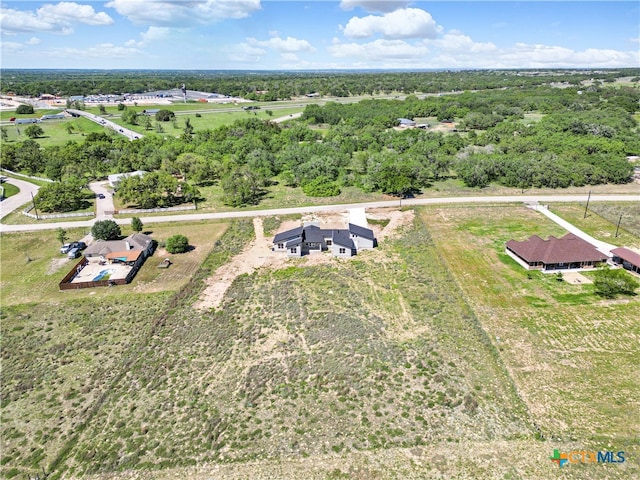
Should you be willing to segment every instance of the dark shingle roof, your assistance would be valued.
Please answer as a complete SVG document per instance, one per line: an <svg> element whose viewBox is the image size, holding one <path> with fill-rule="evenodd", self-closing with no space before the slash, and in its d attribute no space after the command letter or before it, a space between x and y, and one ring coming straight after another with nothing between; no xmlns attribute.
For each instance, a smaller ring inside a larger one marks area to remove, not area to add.
<svg viewBox="0 0 640 480"><path fill-rule="evenodd" d="M350 233L358 235L359 237L363 237L369 239L374 240L375 238L373 231L370 229L353 224L349 223L348 225L348 229Z"/></svg>
<svg viewBox="0 0 640 480"><path fill-rule="evenodd" d="M509 240L506 244L507 247L529 263L534 262L541 262L546 264L569 263L591 261L602 261L607 259L607 256L599 251L591 244L573 234L569 233L560 238L550 236L548 240L543 240L539 237L535 235L524 241L520 242L513 240Z"/></svg>
<svg viewBox="0 0 640 480"><path fill-rule="evenodd" d="M616 256L633 265L640 267L640 254L626 248L622 247L611 250L611 253Z"/></svg>
<svg viewBox="0 0 640 480"><path fill-rule="evenodd" d="M355 249L355 245L352 240L349 236L349 232L346 230L334 230L333 235L333 243L339 246L346 247L346 248Z"/></svg>
<svg viewBox="0 0 640 480"><path fill-rule="evenodd" d="M273 243L278 243L283 242L288 240L302 235L303 231L303 227L301 226L294 229L285 231L278 234L274 237Z"/></svg>
<svg viewBox="0 0 640 480"><path fill-rule="evenodd" d="M296 237L287 241L285 245L286 248L299 245L302 243L302 238L303 237L299 236L297 237Z"/></svg>

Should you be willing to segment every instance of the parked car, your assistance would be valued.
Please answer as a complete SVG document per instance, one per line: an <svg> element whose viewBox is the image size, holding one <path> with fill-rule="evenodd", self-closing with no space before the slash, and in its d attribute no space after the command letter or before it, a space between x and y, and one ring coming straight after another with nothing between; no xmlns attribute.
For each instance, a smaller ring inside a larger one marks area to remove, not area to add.
<svg viewBox="0 0 640 480"><path fill-rule="evenodd" d="M74 259L80 256L80 249L78 248L72 248L72 249L68 251L67 256L70 259Z"/></svg>
<svg viewBox="0 0 640 480"><path fill-rule="evenodd" d="M71 243L65 243L65 244L61 246L60 251L61 254L65 254L69 252L70 249L71 251L72 245Z"/></svg>
<svg viewBox="0 0 640 480"><path fill-rule="evenodd" d="M85 242L84 242L78 241L80 242L74 242L70 245L72 245L72 248L76 248L80 250L83 250L87 248L87 246Z"/></svg>
<svg viewBox="0 0 640 480"><path fill-rule="evenodd" d="M99 199L105 199L105 195L101 193L100 193L95 196Z"/></svg>

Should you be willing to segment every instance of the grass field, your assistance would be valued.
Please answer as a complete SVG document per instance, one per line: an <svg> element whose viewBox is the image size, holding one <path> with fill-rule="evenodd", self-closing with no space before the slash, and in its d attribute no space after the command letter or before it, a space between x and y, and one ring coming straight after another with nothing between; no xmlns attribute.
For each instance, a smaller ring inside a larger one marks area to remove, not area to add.
<svg viewBox="0 0 640 480"><path fill-rule="evenodd" d="M2 279L3 321L2 476L19 478L44 470L53 478L131 479L286 478L340 479L475 478L523 479L556 478L635 478L640 472L638 351L640 300L637 296L604 302L587 285L570 285L538 272L528 273L503 253L506 239L563 234L563 230L538 213L519 207L455 207L419 208L415 221L396 237L351 260L311 264L293 259L284 270L262 269L236 278L219 309L202 312L191 308L206 279L253 237L250 220L225 225L145 226L160 240L179 227L191 238L196 230L211 246L191 268L191 282L174 279L172 291L154 293L153 279L141 271L129 290L118 288L60 298L32 277L16 287L17 274L6 280L11 291L5 294L5 271L19 269L19 262L5 264L5 253L19 252L22 243L51 244L46 234L2 235ZM571 465L561 470L548 459L554 450L624 450L629 461L619 465ZM270 231L278 223L265 221Z"/></svg>
<svg viewBox="0 0 640 480"><path fill-rule="evenodd" d="M117 298L125 292L138 292L175 291L184 286L199 267L227 227L226 223L211 223L195 222L173 224L145 225L144 230L150 232L153 239L160 242L177 233L185 233L194 248L190 252L179 255L170 255L160 250L146 261L131 284L116 288L88 289L60 292L58 284L74 263L59 253L60 243L55 239L56 231L44 231L0 235L0 248L2 252L0 264L2 274L1 281L0 303L4 306L37 302L58 302L74 298ZM67 229L70 240L76 241L88 234L90 229ZM173 264L169 269L158 269L157 265L167 256L171 257ZM132 232L123 226L123 234L126 235Z"/></svg>

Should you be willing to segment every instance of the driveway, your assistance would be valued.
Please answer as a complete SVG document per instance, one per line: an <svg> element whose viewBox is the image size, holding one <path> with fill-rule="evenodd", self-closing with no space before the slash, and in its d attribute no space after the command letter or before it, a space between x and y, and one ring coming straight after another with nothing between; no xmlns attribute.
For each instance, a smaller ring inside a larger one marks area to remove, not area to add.
<svg viewBox="0 0 640 480"><path fill-rule="evenodd" d="M36 195L40 187L32 183L26 181L8 177L5 182L13 185L19 188L20 192L0 202L0 218L12 212L29 202L32 202L32 195Z"/></svg>
<svg viewBox="0 0 640 480"><path fill-rule="evenodd" d="M104 181L102 182L93 182L89 184L89 188L96 194L96 219L100 220L102 219L113 218L113 212L115 209L113 201L112 191L108 187L110 182ZM100 194L104 195L104 198L97 198Z"/></svg>

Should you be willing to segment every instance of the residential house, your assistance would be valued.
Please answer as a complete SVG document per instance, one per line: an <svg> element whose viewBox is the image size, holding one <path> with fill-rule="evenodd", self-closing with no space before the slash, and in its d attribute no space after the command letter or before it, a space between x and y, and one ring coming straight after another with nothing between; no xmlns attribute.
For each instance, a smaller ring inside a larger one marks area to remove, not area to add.
<svg viewBox="0 0 640 480"><path fill-rule="evenodd" d="M111 263L120 263L135 267L141 266L145 259L153 253L154 243L150 236L140 233L135 233L122 240L109 240L111 241L98 240L88 247L84 252L84 256L90 261L98 259L100 261Z"/></svg>
<svg viewBox="0 0 640 480"><path fill-rule="evenodd" d="M398 118L399 126L405 128L412 128L416 127L416 122L413 120L405 118Z"/></svg>
<svg viewBox="0 0 640 480"><path fill-rule="evenodd" d="M374 248L377 244L373 231L367 228L349 223L347 229L321 229L317 224L309 224L277 234L273 241L273 252L286 252L288 257L300 257L307 254L318 253L329 250L335 257L350 257L357 254L358 250Z"/></svg>
<svg viewBox="0 0 640 480"><path fill-rule="evenodd" d="M506 252L525 268L545 271L552 271L568 269L591 268L596 267L606 262L609 257L598 250L591 244L572 233L569 233L559 239L551 235L546 241L535 235L524 241L509 240L506 244Z"/></svg>
<svg viewBox="0 0 640 480"><path fill-rule="evenodd" d="M630 271L640 274L640 254L637 253L629 249L622 247L611 250L613 257L613 262L617 264Z"/></svg>
<svg viewBox="0 0 640 480"><path fill-rule="evenodd" d="M133 176L137 176L141 177L148 172L145 171L137 170L138 171L108 175L108 180L111 186L115 189L117 188L121 180Z"/></svg>

